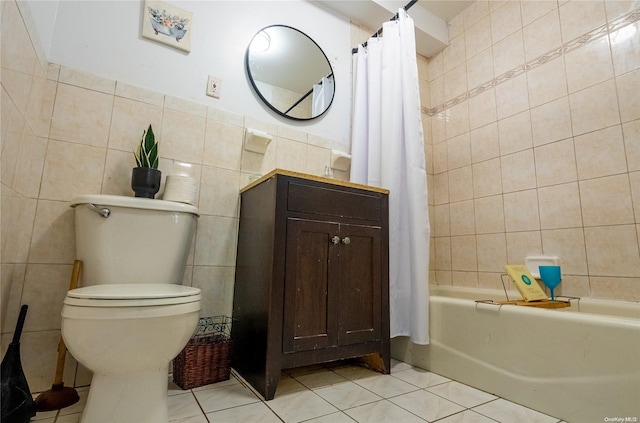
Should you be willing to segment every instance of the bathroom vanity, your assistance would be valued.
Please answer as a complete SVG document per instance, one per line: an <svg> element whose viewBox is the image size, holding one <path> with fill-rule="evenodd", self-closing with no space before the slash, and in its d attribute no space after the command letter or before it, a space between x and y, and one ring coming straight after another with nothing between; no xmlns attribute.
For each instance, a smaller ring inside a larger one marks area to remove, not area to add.
<svg viewBox="0 0 640 423"><path fill-rule="evenodd" d="M282 369L359 357L363 357L372 367L385 373L390 372L388 268L388 190L281 170L276 170L242 189L234 297L232 335L234 342L233 368L267 400L273 399Z"/></svg>

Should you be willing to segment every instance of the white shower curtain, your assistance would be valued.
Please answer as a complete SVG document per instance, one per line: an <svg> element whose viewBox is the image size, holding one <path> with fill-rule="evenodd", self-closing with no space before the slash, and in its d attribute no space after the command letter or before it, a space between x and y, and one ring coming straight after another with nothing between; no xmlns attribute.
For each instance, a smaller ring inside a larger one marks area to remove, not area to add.
<svg viewBox="0 0 640 423"><path fill-rule="evenodd" d="M323 77L320 83L313 85L312 102L312 117L318 116L324 112L330 104L333 98L334 90L334 80L332 76L330 77Z"/></svg>
<svg viewBox="0 0 640 423"><path fill-rule="evenodd" d="M391 337L409 336L415 344L429 344L428 318L429 314L428 273L429 265L429 239L430 233L424 148L413 20L400 8L398 20L383 23L383 37L368 39L366 48L361 45L353 58L353 104L351 181L389 189L389 241Z"/></svg>

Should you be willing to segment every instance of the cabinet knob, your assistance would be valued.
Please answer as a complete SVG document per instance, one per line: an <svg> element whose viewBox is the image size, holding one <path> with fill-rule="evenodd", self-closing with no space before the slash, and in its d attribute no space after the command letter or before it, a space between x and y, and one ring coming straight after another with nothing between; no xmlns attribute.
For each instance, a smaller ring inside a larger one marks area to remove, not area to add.
<svg viewBox="0 0 640 423"><path fill-rule="evenodd" d="M346 237L342 239L342 243L346 245L350 244L350 238L348 237Z"/></svg>
<svg viewBox="0 0 640 423"><path fill-rule="evenodd" d="M339 236L336 235L331 238L331 242L334 244L338 244L340 241L340 240Z"/></svg>

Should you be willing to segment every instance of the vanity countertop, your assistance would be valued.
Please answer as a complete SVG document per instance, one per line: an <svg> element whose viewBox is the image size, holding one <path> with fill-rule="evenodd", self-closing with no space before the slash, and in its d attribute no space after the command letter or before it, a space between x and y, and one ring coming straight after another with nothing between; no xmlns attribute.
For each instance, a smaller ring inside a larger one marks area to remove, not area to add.
<svg viewBox="0 0 640 423"><path fill-rule="evenodd" d="M385 194L389 194L389 190L377 187L364 185L347 181L338 180L330 178L307 174L299 172L281 169L274 169L274 170L247 185L240 190L241 193L253 187L274 176L279 175L295 177L310 180L332 184L336 185L362 189Z"/></svg>

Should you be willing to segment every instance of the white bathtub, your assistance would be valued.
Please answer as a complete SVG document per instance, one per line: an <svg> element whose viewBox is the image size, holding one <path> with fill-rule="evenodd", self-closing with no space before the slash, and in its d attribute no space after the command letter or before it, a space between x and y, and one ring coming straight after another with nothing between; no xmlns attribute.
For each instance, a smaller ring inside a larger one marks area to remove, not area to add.
<svg viewBox="0 0 640 423"><path fill-rule="evenodd" d="M640 303L583 299L572 301L572 307L560 310L504 305L476 304L475 299L504 299L504 292L455 288L432 287L430 302L430 346L414 345L405 337L392 339L392 357L431 371L572 423L597 423L619 421L640 422Z"/></svg>

